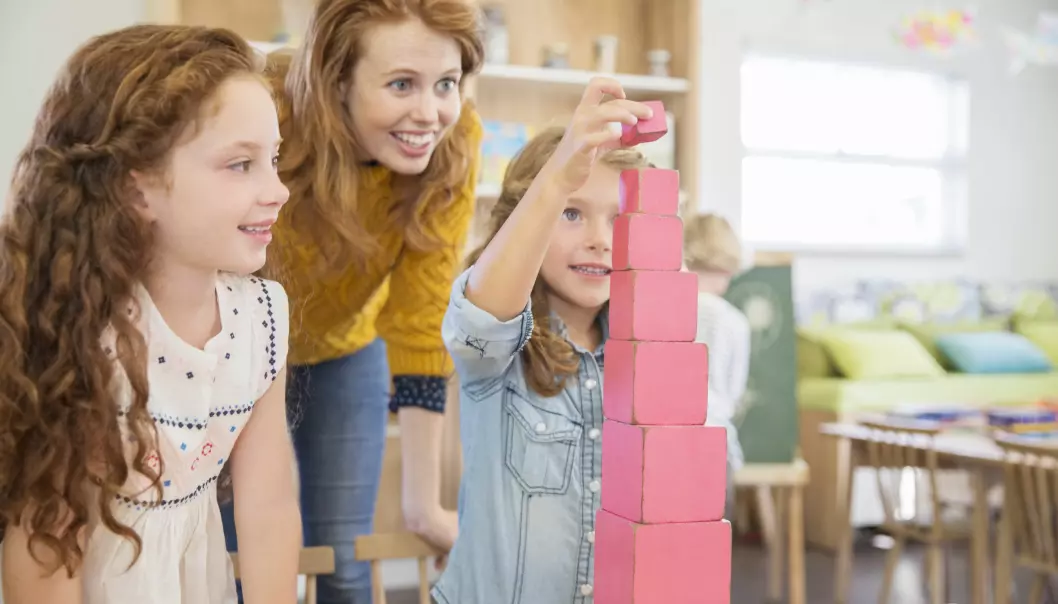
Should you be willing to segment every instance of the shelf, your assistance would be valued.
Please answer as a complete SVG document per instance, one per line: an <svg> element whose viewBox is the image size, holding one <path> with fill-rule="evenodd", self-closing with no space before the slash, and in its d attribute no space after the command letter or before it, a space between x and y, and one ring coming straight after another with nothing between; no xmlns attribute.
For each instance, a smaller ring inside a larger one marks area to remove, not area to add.
<svg viewBox="0 0 1058 604"><path fill-rule="evenodd" d="M553 85L581 89L595 76L603 75L617 79L626 92L643 93L658 93L681 94L689 91L690 85L688 80L681 78L662 77L631 74L603 74L591 71L512 65L486 64L478 77L482 82L489 80Z"/></svg>
<svg viewBox="0 0 1058 604"><path fill-rule="evenodd" d="M493 200L498 199L501 191L501 188L499 184L489 183L479 183L476 187L475 192L477 197L481 199L489 199Z"/></svg>
<svg viewBox="0 0 1058 604"><path fill-rule="evenodd" d="M517 65L485 64L478 76L479 80L486 80L551 85L580 90L594 77L601 75L617 79L626 92L681 94L689 91L689 81L682 78L662 77L631 74L606 74L583 70L549 68ZM250 45L262 53L267 54L289 47L287 43L256 41L250 41Z"/></svg>

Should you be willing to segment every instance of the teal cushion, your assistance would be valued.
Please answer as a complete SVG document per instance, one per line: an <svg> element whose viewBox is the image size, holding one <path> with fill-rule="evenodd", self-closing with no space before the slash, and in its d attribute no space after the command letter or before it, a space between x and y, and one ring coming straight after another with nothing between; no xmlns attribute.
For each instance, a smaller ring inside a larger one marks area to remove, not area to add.
<svg viewBox="0 0 1058 604"><path fill-rule="evenodd" d="M1044 373L1052 371L1053 365L1043 352L1025 337L1012 332L985 332L971 333L967 332L938 335L935 341L937 348L948 360L955 371L970 374Z"/></svg>

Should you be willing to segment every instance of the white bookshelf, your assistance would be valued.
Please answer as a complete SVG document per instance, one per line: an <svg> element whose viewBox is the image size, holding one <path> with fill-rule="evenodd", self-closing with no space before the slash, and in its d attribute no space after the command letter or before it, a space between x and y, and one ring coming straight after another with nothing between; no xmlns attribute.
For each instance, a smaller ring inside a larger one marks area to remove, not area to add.
<svg viewBox="0 0 1058 604"><path fill-rule="evenodd" d="M621 73L607 74L584 70L537 67L532 66L500 64L486 64L478 76L479 85L494 81L534 85L547 85L570 88L580 93L592 78L598 75L604 75L618 80L626 92L663 94L682 94L690 91L690 82L685 78L665 77Z"/></svg>

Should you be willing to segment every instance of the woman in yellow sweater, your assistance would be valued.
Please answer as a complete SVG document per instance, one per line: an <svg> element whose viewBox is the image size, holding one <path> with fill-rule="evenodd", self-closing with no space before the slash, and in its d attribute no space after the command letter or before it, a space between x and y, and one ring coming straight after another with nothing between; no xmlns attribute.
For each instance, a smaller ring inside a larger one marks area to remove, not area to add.
<svg viewBox="0 0 1058 604"><path fill-rule="evenodd" d="M282 60L274 60L283 141L279 171L292 196L274 231L271 275L282 282L290 297L290 404L299 469L305 545L330 545L336 550L337 572L319 580L319 603L367 604L372 600L369 567L354 561L353 538L371 532L389 410L398 413L403 443L403 509L409 528L447 552L456 537L456 514L440 508L440 443L447 377L453 369L441 338L440 327L471 219L482 129L477 114L462 98L463 78L479 70L483 57L477 13L471 0L320 0L298 51ZM233 530L228 530L229 551L238 549Z"/></svg>

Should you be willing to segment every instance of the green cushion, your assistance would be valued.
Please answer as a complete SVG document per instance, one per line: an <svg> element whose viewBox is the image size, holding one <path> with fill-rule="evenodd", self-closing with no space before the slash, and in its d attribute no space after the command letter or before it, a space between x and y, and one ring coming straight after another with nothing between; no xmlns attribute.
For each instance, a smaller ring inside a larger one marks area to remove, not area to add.
<svg viewBox="0 0 1058 604"><path fill-rule="evenodd" d="M900 323L899 327L914 336L931 355L946 369L951 369L950 361L937 349L936 338L940 336L949 334L1006 331L1008 327L1006 319L999 318L976 321L965 321L949 323L924 323L920 324L908 323Z"/></svg>
<svg viewBox="0 0 1058 604"><path fill-rule="evenodd" d="M797 332L797 351L798 377L834 377L839 375L838 369L833 364L827 352L823 346L822 339L826 334L838 331L870 331L891 330L895 328L896 324L891 318L881 318L876 320L843 324L836 324L814 327L798 327Z"/></svg>
<svg viewBox="0 0 1058 604"><path fill-rule="evenodd" d="M835 330L822 335L822 343L833 363L844 377L855 380L923 377L940 377L945 375L945 371L933 356L909 333L902 331Z"/></svg>
<svg viewBox="0 0 1058 604"><path fill-rule="evenodd" d="M1017 320L1014 326L1014 330L1022 335L1039 348L1054 364L1058 366L1058 321L1038 320Z"/></svg>

